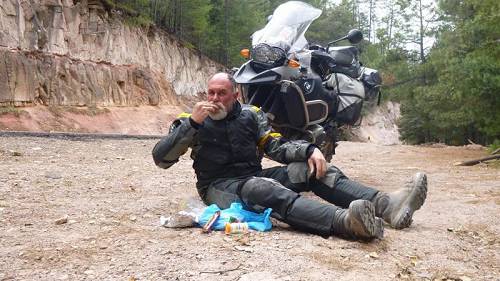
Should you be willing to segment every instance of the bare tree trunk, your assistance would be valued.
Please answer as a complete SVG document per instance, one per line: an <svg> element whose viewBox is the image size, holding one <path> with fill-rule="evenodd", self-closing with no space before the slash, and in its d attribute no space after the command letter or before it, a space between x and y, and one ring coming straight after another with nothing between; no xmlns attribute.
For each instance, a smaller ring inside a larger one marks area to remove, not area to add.
<svg viewBox="0 0 500 281"><path fill-rule="evenodd" d="M371 41L372 37L372 23L373 15L374 1L376 0L370 0L369 5L369 23L368 40L369 42L373 42Z"/></svg>
<svg viewBox="0 0 500 281"><path fill-rule="evenodd" d="M158 24L158 18L157 14L158 4L158 0L154 0L153 18L153 22L154 20L155 24Z"/></svg>
<svg viewBox="0 0 500 281"><path fill-rule="evenodd" d="M182 8L182 1L179 1L178 5L179 7L179 38L183 39L182 38L183 35L182 30L182 11L183 13Z"/></svg>
<svg viewBox="0 0 500 281"><path fill-rule="evenodd" d="M177 27L178 9L178 0L173 0L173 15L171 16L172 20L171 25L172 32L175 34L177 34Z"/></svg>
<svg viewBox="0 0 500 281"><path fill-rule="evenodd" d="M228 0L224 0L224 55L223 53L224 63L227 67L229 62L228 47L229 43L228 24Z"/></svg>
<svg viewBox="0 0 500 281"><path fill-rule="evenodd" d="M419 6L419 10L420 28L419 40L420 52L420 58L422 63L425 63L426 61L424 51L424 30L423 19L422 4L422 0L419 0L418 2Z"/></svg>
<svg viewBox="0 0 500 281"><path fill-rule="evenodd" d="M392 46L392 32L394 21L394 6L392 1L391 0L389 4L390 6L390 14L388 30L388 44L387 49L390 49Z"/></svg>
<svg viewBox="0 0 500 281"><path fill-rule="evenodd" d="M165 10L163 16L162 21L166 28L169 32L172 32L171 27L171 14L172 0L168 1L168 4L165 5L164 10Z"/></svg>
<svg viewBox="0 0 500 281"><path fill-rule="evenodd" d="M357 0L353 0L352 3L352 16L353 22L357 22ZM359 29L359 26L358 27Z"/></svg>

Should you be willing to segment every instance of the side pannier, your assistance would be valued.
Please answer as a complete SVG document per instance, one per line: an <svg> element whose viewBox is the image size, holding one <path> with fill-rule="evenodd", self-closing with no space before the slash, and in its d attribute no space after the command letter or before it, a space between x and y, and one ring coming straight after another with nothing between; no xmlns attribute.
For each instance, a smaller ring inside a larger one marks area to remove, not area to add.
<svg viewBox="0 0 500 281"><path fill-rule="evenodd" d="M333 94L337 96L337 109L335 119L338 123L353 125L360 119L361 111L365 97L365 93L363 83L342 73L332 73L325 83L325 87L333 92Z"/></svg>

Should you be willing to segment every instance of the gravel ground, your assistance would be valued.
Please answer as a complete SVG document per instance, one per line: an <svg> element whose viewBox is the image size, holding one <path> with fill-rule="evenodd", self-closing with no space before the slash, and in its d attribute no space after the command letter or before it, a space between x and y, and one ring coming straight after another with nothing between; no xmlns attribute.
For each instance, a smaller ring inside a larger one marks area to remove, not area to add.
<svg viewBox="0 0 500 281"><path fill-rule="evenodd" d="M154 167L150 152L157 140L74 140L21 137L0 137L0 280L392 280L396 279L425 280L500 280L500 168L484 164L468 167L453 167L454 162L484 156L484 151L465 147L380 145L363 143L341 142L333 162L352 178L385 191L396 190L417 171L426 171L429 181L428 201L417 213L410 228L398 231L386 228L384 239L368 243L352 242L333 237L328 239L295 231L280 222L270 232L228 236L220 232L201 234L199 228L167 229L159 226L159 216L175 213L185 208L188 201L196 198L195 179L191 159L186 155L168 171ZM265 167L278 164L265 159Z"/></svg>

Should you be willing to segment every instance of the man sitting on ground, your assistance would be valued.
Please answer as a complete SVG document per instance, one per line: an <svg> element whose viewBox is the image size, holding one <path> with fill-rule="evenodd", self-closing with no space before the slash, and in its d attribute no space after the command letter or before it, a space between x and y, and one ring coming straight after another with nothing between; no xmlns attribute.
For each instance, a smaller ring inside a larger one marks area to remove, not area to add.
<svg viewBox="0 0 500 281"><path fill-rule="evenodd" d="M257 212L272 208L272 216L299 230L324 236L336 235L344 238L369 240L383 237L383 220L396 229L407 228L412 222L413 213L421 207L426 199L427 181L425 174L417 173L405 188L397 192L388 194L350 180L337 168L327 164L323 155L317 147L305 141L285 141L279 134L271 132L265 113L254 107L240 104L237 99L239 94L234 81L231 76L225 73L218 73L208 81L208 101L198 102L194 107L191 114L183 114L173 122L169 134L158 142L152 151L155 164L162 168L169 168L191 147L191 157L194 161L193 167L197 176L197 189L200 196L206 204L217 204L221 209L228 208L232 202L243 202L246 207ZM288 165L265 169L261 167L262 152L267 154L272 160ZM310 191L330 203L324 203L299 195L305 191Z"/></svg>

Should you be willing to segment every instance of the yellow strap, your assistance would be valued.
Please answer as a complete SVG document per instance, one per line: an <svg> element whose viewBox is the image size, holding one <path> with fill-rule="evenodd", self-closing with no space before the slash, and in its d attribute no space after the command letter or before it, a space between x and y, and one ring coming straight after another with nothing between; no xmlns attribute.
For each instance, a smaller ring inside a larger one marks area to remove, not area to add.
<svg viewBox="0 0 500 281"><path fill-rule="evenodd" d="M255 112L259 112L260 110L260 108L256 106L252 105L252 108Z"/></svg>
<svg viewBox="0 0 500 281"><path fill-rule="evenodd" d="M281 138L282 135L279 133L268 133L260 138L258 142L258 148L261 150L263 150L265 145L269 139L270 138Z"/></svg>
<svg viewBox="0 0 500 281"><path fill-rule="evenodd" d="M180 114L176 117L179 118L187 118L191 117L191 114L189 113L184 112Z"/></svg>

